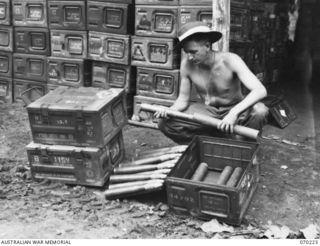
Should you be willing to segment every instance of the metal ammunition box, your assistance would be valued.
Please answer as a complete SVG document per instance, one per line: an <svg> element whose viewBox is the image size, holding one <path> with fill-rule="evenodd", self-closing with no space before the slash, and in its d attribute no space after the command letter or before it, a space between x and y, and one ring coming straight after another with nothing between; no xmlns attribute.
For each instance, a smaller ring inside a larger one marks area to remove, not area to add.
<svg viewBox="0 0 320 246"><path fill-rule="evenodd" d="M176 212L182 214L190 214L201 219L208 220L216 218L220 221L236 225L240 224L252 199L258 184L259 178L259 166L254 159L259 146L256 143L200 136L196 136L192 141L166 179L166 188L169 207ZM235 187L229 187L225 185L218 185L217 180L225 166L229 166L233 168L241 167L243 171L239 181ZM191 177L201 162L207 163L208 167L208 173L203 181L192 181Z"/></svg>
<svg viewBox="0 0 320 246"><path fill-rule="evenodd" d="M103 61L108 62L120 64L129 65L130 59L130 35L125 35L113 34L97 32L89 31L89 46L88 57L93 60Z"/></svg>
<svg viewBox="0 0 320 246"><path fill-rule="evenodd" d="M178 6L180 1L181 0L135 0L135 4L138 5L159 5L170 6L168 5Z"/></svg>
<svg viewBox="0 0 320 246"><path fill-rule="evenodd" d="M105 90L100 88L84 87L74 88L70 87L68 88L58 87L58 88L31 104L27 107L33 139L35 143L49 144L70 145L82 147L102 147L108 143L115 135L127 122L124 90L120 89L113 89Z"/></svg>
<svg viewBox="0 0 320 246"><path fill-rule="evenodd" d="M41 27L46 27L48 26L47 19L47 1L45 0L12 0L12 11L13 25L16 26L20 26Z"/></svg>
<svg viewBox="0 0 320 246"><path fill-rule="evenodd" d="M135 10L136 14L135 25L135 35L140 36L150 36L168 38L173 38L177 37L177 29L178 29L177 25L178 7L174 6L160 6L152 5L148 6L142 5L136 5Z"/></svg>
<svg viewBox="0 0 320 246"><path fill-rule="evenodd" d="M179 14L178 25L180 28L183 24L194 21L201 21L205 23L211 28L212 26L212 7L210 7L202 5L194 5L192 6L181 6L180 9Z"/></svg>
<svg viewBox="0 0 320 246"><path fill-rule="evenodd" d="M20 53L24 53L40 55L50 55L50 43L49 30L45 28L33 28L19 27L15 27L14 32L15 45L14 46L14 51Z"/></svg>
<svg viewBox="0 0 320 246"><path fill-rule="evenodd" d="M11 1L9 0L0 0L0 25L11 25Z"/></svg>
<svg viewBox="0 0 320 246"><path fill-rule="evenodd" d="M107 89L112 88L121 88L125 89L126 93L135 93L135 83L136 75L135 71L136 71L135 67L125 65L110 63L95 61L93 61L92 66L92 87L98 87Z"/></svg>
<svg viewBox="0 0 320 246"><path fill-rule="evenodd" d="M169 107L174 103L174 100L162 99L149 97L141 96L134 96L134 104L132 120L136 122L136 124L143 123L141 124L146 125L147 124L151 126L156 126L159 120L160 119L155 118L153 113L140 110L140 104L145 103L153 105L159 105Z"/></svg>
<svg viewBox="0 0 320 246"><path fill-rule="evenodd" d="M0 51L0 77L12 77L12 70L13 72L12 65L12 53L8 52L6 52Z"/></svg>
<svg viewBox="0 0 320 246"><path fill-rule="evenodd" d="M11 103L12 101L12 78L0 77L0 102L7 103Z"/></svg>
<svg viewBox="0 0 320 246"><path fill-rule="evenodd" d="M52 84L56 85L76 87L85 86L91 86L91 68L89 60L78 59L62 58L52 57L48 57L47 62L48 80L48 84Z"/></svg>
<svg viewBox="0 0 320 246"><path fill-rule="evenodd" d="M13 77L16 78L25 79L30 80L47 82L47 58L46 56L34 55L26 54L14 53L13 56L13 72L14 70Z"/></svg>
<svg viewBox="0 0 320 246"><path fill-rule="evenodd" d="M8 26L0 26L0 51L8 51L12 52L13 50L13 28Z"/></svg>
<svg viewBox="0 0 320 246"><path fill-rule="evenodd" d="M48 20L50 29L61 29L82 30L86 30L86 3L84 0L70 1L71 0L63 1L48 0Z"/></svg>
<svg viewBox="0 0 320 246"><path fill-rule="evenodd" d="M286 127L297 118L295 111L292 108L288 103L282 96L269 95L264 99L262 101L269 109L269 117L268 122L280 128L284 128Z"/></svg>
<svg viewBox="0 0 320 246"><path fill-rule="evenodd" d="M155 38L132 36L131 55L131 65L143 67L149 67L169 69L175 69L179 67L180 63L180 50L175 49L177 43L177 39L163 38Z"/></svg>
<svg viewBox="0 0 320 246"><path fill-rule="evenodd" d="M230 22L231 20L230 27L230 40L239 41L245 41L249 39L249 30L250 30L249 26L250 22L249 15L250 13L248 9L244 8L240 8L231 6L231 15Z"/></svg>
<svg viewBox="0 0 320 246"><path fill-rule="evenodd" d="M125 151L122 131L119 131L103 148L85 147L79 147L56 145L46 145L31 143L27 146L28 159L30 164L32 177L37 180L40 179L45 179L59 181L64 183L102 187L104 186L115 166L123 160Z"/></svg>
<svg viewBox="0 0 320 246"><path fill-rule="evenodd" d="M178 96L180 81L180 70L177 69L175 70L153 69L151 68L137 68L137 88L136 90L138 95L163 99L175 100Z"/></svg>
<svg viewBox="0 0 320 246"><path fill-rule="evenodd" d="M13 82L13 101L16 102L25 102L25 104L29 104L31 102L35 101L46 94L47 92L47 84L43 82L32 81L28 80L18 79L14 79Z"/></svg>
<svg viewBox="0 0 320 246"><path fill-rule="evenodd" d="M123 34L133 34L134 17L133 14L133 6L130 4L103 2L91 1L89 0L87 6L87 13L88 18L87 23L87 29L91 31L106 32L110 33Z"/></svg>
<svg viewBox="0 0 320 246"><path fill-rule="evenodd" d="M85 31L58 30L51 30L50 35L51 33L51 55L54 56L59 57L80 58L84 59L87 58L87 32Z"/></svg>

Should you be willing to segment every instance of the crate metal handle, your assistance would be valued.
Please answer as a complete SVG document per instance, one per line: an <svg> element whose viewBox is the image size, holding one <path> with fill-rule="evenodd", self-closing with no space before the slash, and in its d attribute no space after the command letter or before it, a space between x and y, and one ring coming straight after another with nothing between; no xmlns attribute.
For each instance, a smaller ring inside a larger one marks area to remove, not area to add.
<svg viewBox="0 0 320 246"><path fill-rule="evenodd" d="M26 105L28 105L34 101L36 100L33 100L33 101L28 98L27 95L24 95L27 93L33 90L34 90L38 93L40 97L42 96L41 91L36 87L33 87L29 88L20 93L20 96L23 101Z"/></svg>

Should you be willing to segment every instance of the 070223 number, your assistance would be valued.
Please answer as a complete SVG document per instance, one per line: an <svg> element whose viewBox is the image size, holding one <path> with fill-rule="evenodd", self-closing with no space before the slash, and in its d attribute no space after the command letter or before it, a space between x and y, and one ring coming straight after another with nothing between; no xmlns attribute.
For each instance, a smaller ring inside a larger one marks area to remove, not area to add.
<svg viewBox="0 0 320 246"><path fill-rule="evenodd" d="M306 239L302 239L301 241L300 239L300 244L303 245L318 245L318 239L311 239L313 240L309 239L311 240Z"/></svg>

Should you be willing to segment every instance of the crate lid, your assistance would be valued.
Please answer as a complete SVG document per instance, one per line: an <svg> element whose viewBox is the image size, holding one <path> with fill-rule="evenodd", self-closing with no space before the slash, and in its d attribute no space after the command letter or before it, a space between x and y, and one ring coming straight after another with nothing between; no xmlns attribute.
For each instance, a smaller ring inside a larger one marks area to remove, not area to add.
<svg viewBox="0 0 320 246"><path fill-rule="evenodd" d="M99 152L100 149L95 147L81 147L62 145L47 145L43 144L35 143L33 141L26 146L27 150L45 150L50 151L69 152L91 152L95 153Z"/></svg>
<svg viewBox="0 0 320 246"><path fill-rule="evenodd" d="M116 98L118 98L125 90L118 88L111 88L107 90L106 89L90 87L69 88L63 87L58 87L46 95L40 98L27 106L27 109L35 109L46 108L47 110L66 111L77 111L96 112Z"/></svg>

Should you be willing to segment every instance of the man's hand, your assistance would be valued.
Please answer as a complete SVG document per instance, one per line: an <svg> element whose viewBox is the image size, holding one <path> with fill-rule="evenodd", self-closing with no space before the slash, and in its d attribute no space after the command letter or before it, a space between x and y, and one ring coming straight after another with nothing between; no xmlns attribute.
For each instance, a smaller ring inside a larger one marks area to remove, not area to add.
<svg viewBox="0 0 320 246"><path fill-rule="evenodd" d="M154 113L154 116L157 118L166 118L167 116L167 109L169 109L168 107L160 106L159 105L159 110Z"/></svg>
<svg viewBox="0 0 320 246"><path fill-rule="evenodd" d="M236 123L238 116L230 111L222 120L219 124L217 128L222 131L233 134L232 133L234 132L234 127Z"/></svg>

